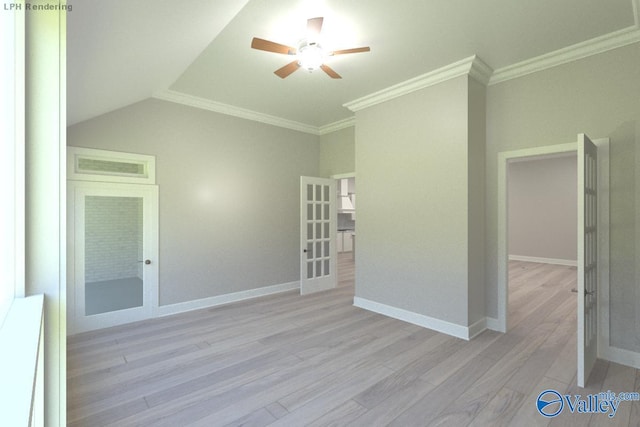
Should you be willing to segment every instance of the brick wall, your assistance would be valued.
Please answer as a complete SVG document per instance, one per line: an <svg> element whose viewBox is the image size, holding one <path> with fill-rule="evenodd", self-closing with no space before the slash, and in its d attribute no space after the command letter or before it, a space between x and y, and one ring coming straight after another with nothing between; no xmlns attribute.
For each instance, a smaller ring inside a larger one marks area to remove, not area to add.
<svg viewBox="0 0 640 427"><path fill-rule="evenodd" d="M143 207L142 198L130 197L115 197L87 196L85 210L85 279L87 283L131 277L137 277L142 278L142 263L137 262L142 259L142 239L143 235L142 220Z"/></svg>

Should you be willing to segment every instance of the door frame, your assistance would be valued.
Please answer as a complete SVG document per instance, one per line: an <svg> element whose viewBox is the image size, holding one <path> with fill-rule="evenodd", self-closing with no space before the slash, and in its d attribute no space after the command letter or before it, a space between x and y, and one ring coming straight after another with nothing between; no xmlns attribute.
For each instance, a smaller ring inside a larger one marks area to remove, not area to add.
<svg viewBox="0 0 640 427"><path fill-rule="evenodd" d="M67 331L68 335L128 323L135 321L156 317L159 303L159 260L158 237L159 224L158 219L158 186L145 184L115 183L67 180L67 316L68 320ZM84 225L84 208L76 202L88 195L127 197L143 197L143 234L144 250L143 259L150 259L152 263L144 267L143 290L143 306L139 308L121 310L89 316L82 315L79 311L81 304L77 304L78 291L77 282L84 278L84 257L76 259L76 254L84 249L84 241L79 241L85 237L76 233L81 221Z"/></svg>
<svg viewBox="0 0 640 427"><path fill-rule="evenodd" d="M577 142L498 152L498 186L497 201L498 217L497 240L497 316L493 329L503 333L508 331L508 221L507 178L508 162L513 159L532 158L539 158L573 152L577 153L578 147ZM609 344L609 193L609 138L593 139L598 149L598 186L601 197L598 210L598 227L599 231L598 246L599 283L597 299L598 321L598 356L605 354Z"/></svg>

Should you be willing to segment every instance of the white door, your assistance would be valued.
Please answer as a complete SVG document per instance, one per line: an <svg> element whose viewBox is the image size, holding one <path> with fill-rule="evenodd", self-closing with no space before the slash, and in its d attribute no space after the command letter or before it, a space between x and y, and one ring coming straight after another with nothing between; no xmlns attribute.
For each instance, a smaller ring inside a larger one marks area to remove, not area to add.
<svg viewBox="0 0 640 427"><path fill-rule="evenodd" d="M597 171L597 147L585 134L578 134L578 141L578 286L578 318L577 341L578 345L577 376L577 383L578 387L584 387L597 358L597 331L598 262L597 197L598 178Z"/></svg>
<svg viewBox="0 0 640 427"><path fill-rule="evenodd" d="M336 180L311 177L301 177L300 207L300 291L302 295L336 287L337 282L336 265L337 256L336 251L337 216L336 207Z"/></svg>
<svg viewBox="0 0 640 427"><path fill-rule="evenodd" d="M69 181L68 194L68 313L70 334L117 325L152 317L158 304L158 187L153 185Z"/></svg>

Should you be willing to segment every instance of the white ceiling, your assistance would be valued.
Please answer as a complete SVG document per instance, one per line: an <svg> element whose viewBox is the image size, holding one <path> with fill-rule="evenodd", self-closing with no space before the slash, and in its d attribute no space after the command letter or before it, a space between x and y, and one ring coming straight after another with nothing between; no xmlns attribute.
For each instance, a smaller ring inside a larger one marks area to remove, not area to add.
<svg viewBox="0 0 640 427"><path fill-rule="evenodd" d="M67 115L69 124L76 123L151 97L154 91L168 88L216 37L248 0L188 0L188 7L174 0L84 0L76 2L72 0L72 11L67 13Z"/></svg>
<svg viewBox="0 0 640 427"><path fill-rule="evenodd" d="M75 3L67 18L68 123L73 124L139 101L165 90L317 127L325 126L352 116L345 103L476 54L495 70L631 27L638 28L638 0L403 0L399 2L384 0L193 0L178 3L172 0L85 0ZM326 62L344 78L335 81L320 71L312 73L299 70L284 80L274 75L274 71L293 59L287 56L250 49L250 42L254 36L294 46L303 34L307 17L324 16L324 46L331 50L370 45L372 52L332 57Z"/></svg>

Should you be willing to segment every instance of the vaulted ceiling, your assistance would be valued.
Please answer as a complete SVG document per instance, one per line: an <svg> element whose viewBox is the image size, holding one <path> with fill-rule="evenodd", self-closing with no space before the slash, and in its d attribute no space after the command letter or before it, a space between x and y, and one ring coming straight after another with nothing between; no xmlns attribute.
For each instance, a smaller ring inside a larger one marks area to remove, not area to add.
<svg viewBox="0 0 640 427"><path fill-rule="evenodd" d="M313 127L321 127L347 119L353 115L343 104L476 54L494 70L503 70L510 66L589 41L598 41L633 32L635 39L640 31L637 0L403 0L397 3L386 0L192 0L181 2L173 0L84 0L73 4L73 10L67 14L67 81L68 123L73 124L151 97L178 97L294 122ZM324 16L324 45L331 50L370 45L372 52L331 57L326 62L343 77L339 80L331 79L321 71L310 72L299 70L284 80L272 73L293 59L287 56L251 49L250 44L254 36L293 46L303 37L307 18Z"/></svg>

